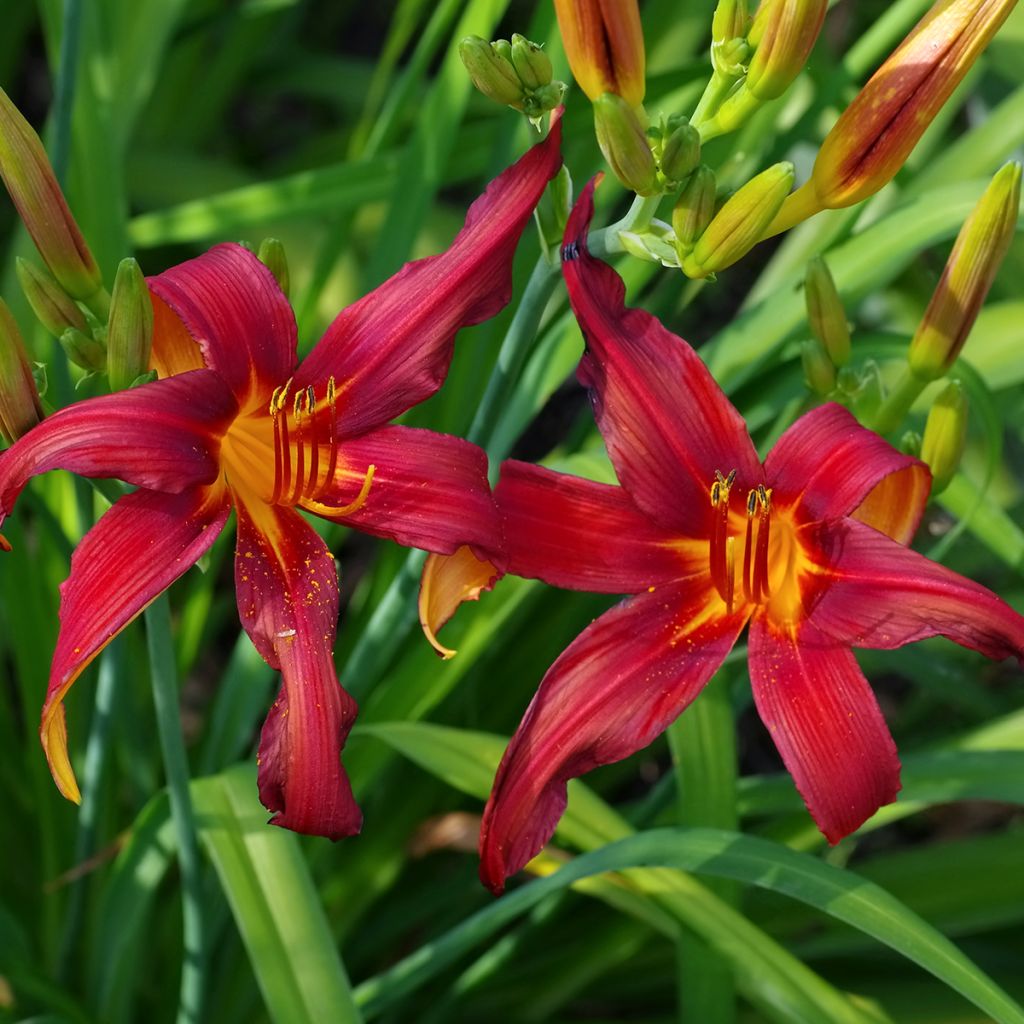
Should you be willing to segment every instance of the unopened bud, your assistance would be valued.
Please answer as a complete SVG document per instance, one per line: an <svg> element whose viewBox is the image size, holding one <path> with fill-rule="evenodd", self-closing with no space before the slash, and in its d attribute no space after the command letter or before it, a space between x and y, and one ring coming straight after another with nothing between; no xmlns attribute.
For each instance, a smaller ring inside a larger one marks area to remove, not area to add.
<svg viewBox="0 0 1024 1024"><path fill-rule="evenodd" d="M675 123L669 121L660 149L659 168L666 181L672 183L683 181L699 165L701 152L701 139L699 131L691 125L687 119L681 118Z"/></svg>
<svg viewBox="0 0 1024 1024"><path fill-rule="evenodd" d="M597 140L604 156L616 177L625 185L641 196L652 196L659 192L656 162L645 131L636 112L622 97L613 93L604 93L593 104Z"/></svg>
<svg viewBox="0 0 1024 1024"><path fill-rule="evenodd" d="M74 328L69 328L60 337L59 341L70 362L91 373L97 373L105 371L107 367L106 346L100 341L88 334Z"/></svg>
<svg viewBox="0 0 1024 1024"><path fill-rule="evenodd" d="M852 412L863 422L871 422L875 420L885 398L885 389L880 370L876 362L868 359L862 368L859 377L859 384L852 396Z"/></svg>
<svg viewBox="0 0 1024 1024"><path fill-rule="evenodd" d="M6 304L0 299L0 430L8 441L13 442L38 423L44 417L31 367L20 332L14 318Z"/></svg>
<svg viewBox="0 0 1024 1024"><path fill-rule="evenodd" d="M153 332L153 308L146 281L135 258L125 258L119 265L112 292L110 317L107 329L107 367L111 391L126 389L148 370Z"/></svg>
<svg viewBox="0 0 1024 1024"><path fill-rule="evenodd" d="M847 364L851 355L850 333L843 305L826 262L819 255L808 263L805 279L805 298L809 324L813 334L822 344L834 366L841 367Z"/></svg>
<svg viewBox="0 0 1024 1024"><path fill-rule="evenodd" d="M804 340L801 345L801 359L805 382L809 390L822 397L827 396L836 388L836 368L821 343L816 340Z"/></svg>
<svg viewBox="0 0 1024 1024"><path fill-rule="evenodd" d="M820 32L827 9L827 0L765 0L758 12L755 22L758 30L748 42L755 47L744 85L759 101L770 100L781 95L805 66Z"/></svg>
<svg viewBox="0 0 1024 1024"><path fill-rule="evenodd" d="M499 103L521 109L524 97L522 84L511 61L511 45L504 41L508 47L509 56L502 55L498 50L498 43L493 44L477 36L468 36L459 43L459 55L476 88L486 96Z"/></svg>
<svg viewBox="0 0 1024 1024"><path fill-rule="evenodd" d="M260 261L270 270L282 292L288 297L290 289L290 274L285 250L282 242L275 238L264 238L260 244L257 255Z"/></svg>
<svg viewBox="0 0 1024 1024"><path fill-rule="evenodd" d="M746 36L750 20L745 0L719 0L714 11L711 30L712 38L712 45L727 43L736 38Z"/></svg>
<svg viewBox="0 0 1024 1024"><path fill-rule="evenodd" d="M0 88L0 174L18 212L45 263L66 292L76 299L89 300L102 286L99 269L67 205L39 137L25 120L4 91Z"/></svg>
<svg viewBox="0 0 1024 1024"><path fill-rule="evenodd" d="M516 33L511 38L511 60L517 74L525 89L536 90L552 82L553 71L550 59L541 47L520 34Z"/></svg>
<svg viewBox="0 0 1024 1024"><path fill-rule="evenodd" d="M959 382L951 380L938 397L929 412L921 445L921 458L929 467L933 476L932 493L937 494L948 485L959 466L965 444L968 419L968 401Z"/></svg>
<svg viewBox="0 0 1024 1024"><path fill-rule="evenodd" d="M67 294L49 272L19 257L16 262L16 270L20 285L32 309L40 323L57 338L71 326L83 331L88 330L86 319L76 303Z"/></svg>
<svg viewBox="0 0 1024 1024"><path fill-rule="evenodd" d="M794 175L793 165L787 162L780 162L757 175L738 190L714 217L695 245L691 254L683 260L682 269L688 276L698 278L706 277L734 263L743 256L760 240L765 229L774 217L792 186Z"/></svg>
<svg viewBox="0 0 1024 1024"><path fill-rule="evenodd" d="M908 358L911 370L921 380L937 379L947 372L961 351L1015 233L1020 202L1021 164L1009 163L999 170L961 229L937 287L911 343Z"/></svg>
<svg viewBox="0 0 1024 1024"><path fill-rule="evenodd" d="M569 63L577 83L592 102L597 102L602 95L610 92L622 97L630 107L638 107L643 101L645 89L645 55L642 29L637 0L555 0L555 8L560 31Z"/></svg>
<svg viewBox="0 0 1024 1024"><path fill-rule="evenodd" d="M684 186L675 204L672 215L672 224L681 260L687 255L707 228L713 218L716 198L716 181L714 173L709 166L702 164L695 169Z"/></svg>

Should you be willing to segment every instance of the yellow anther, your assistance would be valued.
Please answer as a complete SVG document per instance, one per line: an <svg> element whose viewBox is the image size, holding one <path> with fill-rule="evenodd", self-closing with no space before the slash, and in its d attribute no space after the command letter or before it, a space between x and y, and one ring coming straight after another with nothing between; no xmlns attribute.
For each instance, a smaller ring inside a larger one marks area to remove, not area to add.
<svg viewBox="0 0 1024 1024"><path fill-rule="evenodd" d="M303 507L314 513L330 517L348 516L356 512L364 506L368 498L376 469L375 464L370 464L366 472L360 492L354 500L345 506L330 506L308 498L301 503Z"/></svg>
<svg viewBox="0 0 1024 1024"><path fill-rule="evenodd" d="M335 398L335 379L332 374L328 379L326 397L328 404L333 405Z"/></svg>
<svg viewBox="0 0 1024 1024"><path fill-rule="evenodd" d="M755 513L760 496L759 490L752 490L748 493L747 504L747 511L748 517L752 517Z"/></svg>
<svg viewBox="0 0 1024 1024"><path fill-rule="evenodd" d="M770 512L772 489L767 489L763 484L759 484L757 488L757 494L758 500L764 513Z"/></svg>
<svg viewBox="0 0 1024 1024"><path fill-rule="evenodd" d="M721 490L722 484L717 480L711 485L710 492L711 504L713 508L717 508L720 502L721 496Z"/></svg>

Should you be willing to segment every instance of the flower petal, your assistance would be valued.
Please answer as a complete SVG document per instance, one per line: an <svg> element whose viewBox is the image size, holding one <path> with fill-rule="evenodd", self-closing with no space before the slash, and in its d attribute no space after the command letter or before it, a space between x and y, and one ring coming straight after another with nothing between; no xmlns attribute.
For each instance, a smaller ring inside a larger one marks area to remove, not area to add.
<svg viewBox="0 0 1024 1024"><path fill-rule="evenodd" d="M87 477L117 478L148 489L178 493L197 484L213 482L218 473L219 440L237 411L236 403L218 374L208 370L201 370L109 395L75 403L51 415L0 456L0 522L9 513L19 493L31 477L59 467Z"/></svg>
<svg viewBox="0 0 1024 1024"><path fill-rule="evenodd" d="M710 590L685 581L628 599L591 624L563 653L546 674L502 760L483 819L481 831L481 881L496 893L503 891L505 877L518 871L549 839L566 805L566 781L601 765L621 760L651 742L685 709L720 665L744 626L746 614L723 615Z"/></svg>
<svg viewBox="0 0 1024 1024"><path fill-rule="evenodd" d="M61 588L61 628L51 668L50 680L41 720L40 735L55 782L64 796L77 802L81 799L68 757L63 697L81 673L109 642L153 600L207 551L222 529L231 509L226 493L222 487L202 487L175 494L138 490L119 499L88 532L72 554L70 575Z"/></svg>
<svg viewBox="0 0 1024 1024"><path fill-rule="evenodd" d="M335 562L321 538L293 510L254 502L248 505L239 500L235 574L239 613L243 625L264 661L282 673L284 683L263 727L260 741L258 783L261 802L275 814L270 822L297 832L337 839L358 833L362 818L340 760L340 752L355 719L356 703L340 686L332 657L338 616L338 589Z"/></svg>
<svg viewBox="0 0 1024 1024"><path fill-rule="evenodd" d="M749 664L756 706L819 829L833 845L855 830L881 806L894 800L900 788L900 766L896 748L872 691L850 650L805 622L794 635L774 631L762 618L752 621L749 639Z"/></svg>
<svg viewBox="0 0 1024 1024"><path fill-rule="evenodd" d="M337 425L339 437L350 437L384 424L437 391L447 374L457 330L492 317L507 304L511 295L511 266L516 244L547 184L560 167L560 125L556 120L548 137L498 177L470 207L464 226L446 252L407 264L397 274L339 314L296 373L296 386L321 389L333 375L338 393Z"/></svg>
<svg viewBox="0 0 1024 1024"><path fill-rule="evenodd" d="M238 244L225 243L147 280L151 291L171 309L200 348L206 364L225 379L243 407L256 399L268 401L274 388L284 383L295 367L297 335L293 310L267 267L252 253ZM168 332L165 346L163 330L154 331L154 364L176 365L181 357L180 333ZM161 327L161 320L157 319L154 327Z"/></svg>
<svg viewBox="0 0 1024 1024"><path fill-rule="evenodd" d="M467 601L478 600L481 594L492 589L501 575L490 561L477 558L468 546L463 546L451 555L430 554L423 567L418 604L420 624L428 641L445 660L455 657L457 651L446 647L439 642L436 633L450 619L461 604Z"/></svg>
<svg viewBox="0 0 1024 1024"><path fill-rule="evenodd" d="M938 634L993 658L1015 656L1024 666L1024 618L988 589L905 547L858 521L847 519L837 523L823 523L814 528L813 542L830 568L826 570L818 597L812 598L811 616L817 628L852 646L889 649Z"/></svg>
<svg viewBox="0 0 1024 1024"><path fill-rule="evenodd" d="M602 484L525 463L510 460L504 462L495 496L503 520L508 561L507 571L522 577L540 579L555 586L597 593L633 594L707 570L708 552L707 542L689 542L666 530L637 509L623 488Z"/></svg>
<svg viewBox="0 0 1024 1024"><path fill-rule="evenodd" d="M858 516L907 544L914 533L924 509L930 486L930 475L925 464L894 449L886 440L860 425L847 409L830 402L803 415L780 438L764 462L767 481L781 499L797 499L808 522L843 517L862 507Z"/></svg>
<svg viewBox="0 0 1024 1024"><path fill-rule="evenodd" d="M391 425L339 444L334 483L316 501L304 500L301 506L327 519L409 546L449 555L466 543L480 555L503 565L501 527L488 482L486 454L479 447L461 439L427 430Z"/></svg>
<svg viewBox="0 0 1024 1024"><path fill-rule="evenodd" d="M588 347L579 368L579 380L591 390L596 418L619 479L638 507L662 525L692 536L708 536L711 529L709 491L717 470L726 475L734 468L744 490L764 481L761 466L743 421L693 349L644 310L624 307L625 286L613 268L589 255L585 236L593 213L593 181L586 186L568 221L563 250L563 269L570 300Z"/></svg>

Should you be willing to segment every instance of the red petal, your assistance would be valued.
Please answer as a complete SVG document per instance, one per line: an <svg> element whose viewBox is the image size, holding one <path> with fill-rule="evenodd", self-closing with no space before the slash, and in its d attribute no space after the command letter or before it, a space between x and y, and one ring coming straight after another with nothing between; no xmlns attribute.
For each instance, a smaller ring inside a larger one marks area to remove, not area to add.
<svg viewBox="0 0 1024 1024"><path fill-rule="evenodd" d="M449 555L465 543L493 561L503 562L500 520L487 481L487 457L480 448L464 440L432 431L391 425L341 443L333 486L315 501L304 501L302 506L323 517L400 544ZM359 502L370 466L375 467L363 504L349 513L334 511Z"/></svg>
<svg viewBox="0 0 1024 1024"><path fill-rule="evenodd" d="M909 542L922 515L930 486L930 475L924 463L900 453L881 437L860 425L849 411L834 403L828 403L805 414L784 433L765 460L765 473L769 484L782 501L797 500L808 521L846 517L863 504L863 517L904 542Z"/></svg>
<svg viewBox="0 0 1024 1024"><path fill-rule="evenodd" d="M759 712L819 829L832 844L854 831L881 806L894 800L900 788L900 766L896 748L873 693L850 650L804 622L795 636L774 631L762 618L753 620L749 638L749 663L755 701Z"/></svg>
<svg viewBox="0 0 1024 1024"><path fill-rule="evenodd" d="M938 634L993 658L1016 656L1024 666L1024 619L988 589L903 546L871 528L851 519L836 523L823 523L814 529L813 542L829 566L820 595L811 606L811 618L818 628L852 646L889 649Z"/></svg>
<svg viewBox="0 0 1024 1024"><path fill-rule="evenodd" d="M10 511L19 493L31 477L59 467L84 476L116 478L156 491L179 492L197 484L213 482L218 473L219 440L237 411L236 403L218 374L208 370L200 370L121 392L76 403L53 414L29 432L0 457L0 522Z"/></svg>
<svg viewBox="0 0 1024 1024"><path fill-rule="evenodd" d="M338 615L338 585L334 560L320 537L293 510L261 504L248 507L239 502L235 574L239 613L243 625L261 656L283 675L283 685L263 728L260 741L258 783L261 802L275 814L270 822L297 832L336 839L358 833L362 820L339 756L356 714L356 703L340 686L332 658Z"/></svg>
<svg viewBox="0 0 1024 1024"><path fill-rule="evenodd" d="M670 585L626 600L595 621L566 649L545 676L501 762L481 827L481 879L493 891L500 894L507 876L517 871L546 844L566 806L566 781L601 765L623 759L655 739L694 699L732 647L745 622L745 614L719 615L710 590L686 583Z"/></svg>
<svg viewBox="0 0 1024 1024"><path fill-rule="evenodd" d="M452 355L455 333L461 328L490 318L507 304L511 295L511 264L516 244L548 182L560 168L560 125L555 122L548 137L492 182L469 210L464 226L446 253L409 263L381 286L341 312L296 373L297 386L313 385L319 391L331 375L338 385L338 436L353 436L383 424L435 393L445 378Z"/></svg>
<svg viewBox="0 0 1024 1024"><path fill-rule="evenodd" d="M639 508L663 525L691 536L708 536L711 526L709 492L717 470L726 475L734 468L744 491L763 481L762 469L743 421L692 348L644 310L624 307L625 286L613 268L591 256L586 248L586 234L593 212L593 180L584 190L566 225L563 270L572 306L588 346L578 372L581 382L591 389L597 421L619 479Z"/></svg>
<svg viewBox="0 0 1024 1024"><path fill-rule="evenodd" d="M507 571L522 577L540 579L555 586L597 593L639 593L652 587L708 570L708 543L687 541L656 524L636 507L624 490L520 462L506 461L502 466L501 477L495 495L504 523L508 561Z"/></svg>
<svg viewBox="0 0 1024 1024"><path fill-rule="evenodd" d="M139 490L120 498L83 538L72 555L70 575L61 588L61 626L39 731L56 784L65 796L78 802L78 789L67 755L63 697L82 671L110 641L156 597L198 560L218 536L231 510L225 490L218 488L192 488L178 495Z"/></svg>
<svg viewBox="0 0 1024 1024"><path fill-rule="evenodd" d="M149 288L175 313L202 351L207 366L221 374L243 406L256 398L268 400L274 388L284 383L295 367L297 334L293 311L270 271L248 250L234 243L217 245L206 253L148 279ZM167 353L161 347L162 334L154 333L155 365L162 358L173 364L180 346L180 335L168 333Z"/></svg>

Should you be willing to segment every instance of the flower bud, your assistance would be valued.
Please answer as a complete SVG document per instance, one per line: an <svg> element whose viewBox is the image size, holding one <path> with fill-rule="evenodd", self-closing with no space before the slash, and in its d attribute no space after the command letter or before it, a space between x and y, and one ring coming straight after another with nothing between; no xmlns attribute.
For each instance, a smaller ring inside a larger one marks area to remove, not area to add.
<svg viewBox="0 0 1024 1024"><path fill-rule="evenodd" d="M701 139L699 131L691 125L686 118L670 119L663 135L658 162L659 169L667 182L675 183L685 180L700 162L701 148Z"/></svg>
<svg viewBox="0 0 1024 1024"><path fill-rule="evenodd" d="M757 100L764 101L779 97L803 69L819 35L827 9L827 0L763 0L755 19L756 30L747 41L755 47L744 85Z"/></svg>
<svg viewBox="0 0 1024 1024"><path fill-rule="evenodd" d="M103 342L75 328L69 328L60 336L59 341L69 360L76 365L91 373L98 373L107 370L106 346Z"/></svg>
<svg viewBox="0 0 1024 1024"><path fill-rule="evenodd" d="M719 0L714 11L711 30L713 46L730 43L734 38L746 37L750 21L745 0Z"/></svg>
<svg viewBox="0 0 1024 1024"><path fill-rule="evenodd" d="M637 114L623 98L609 91L598 97L593 104L596 134L600 148L613 172L620 181L639 195L650 196L660 192L656 164L645 130Z"/></svg>
<svg viewBox="0 0 1024 1024"><path fill-rule="evenodd" d="M1017 0L939 0L860 90L829 132L818 153L810 180L790 197L768 232L774 235L823 209L841 208L857 203L878 191L894 177L932 120L1013 8Z"/></svg>
<svg viewBox="0 0 1024 1024"><path fill-rule="evenodd" d="M672 212L672 223L681 259L690 252L713 218L716 198L716 181L714 173L709 166L702 164L691 174L680 194Z"/></svg>
<svg viewBox="0 0 1024 1024"><path fill-rule="evenodd" d="M582 90L595 103L605 92L621 96L630 107L637 107L643 102L645 87L645 55L642 29L637 0L554 0L561 35L572 72Z"/></svg>
<svg viewBox="0 0 1024 1024"><path fill-rule="evenodd" d="M524 94L522 85L510 58L498 52L497 46L477 36L468 36L459 43L459 55L476 88L489 98L501 104L522 109Z"/></svg>
<svg viewBox="0 0 1024 1024"><path fill-rule="evenodd" d="M14 318L6 304L0 299L0 431L8 441L13 442L38 423L44 416L31 368L21 335Z"/></svg>
<svg viewBox="0 0 1024 1024"><path fill-rule="evenodd" d="M836 368L822 344L817 340L805 340L801 345L801 358L805 382L809 390L822 397L827 396L836 388Z"/></svg>
<svg viewBox="0 0 1024 1024"><path fill-rule="evenodd" d="M965 443L968 418L968 401L958 381L950 381L938 397L928 414L921 446L921 458L929 467L933 476L932 494L937 494L946 488L959 466Z"/></svg>
<svg viewBox="0 0 1024 1024"><path fill-rule="evenodd" d="M512 36L511 45L511 61L518 77L525 88L531 90L539 89L551 83L553 75L552 63L542 47L517 33Z"/></svg>
<svg viewBox="0 0 1024 1024"><path fill-rule="evenodd" d="M282 292L288 297L290 289L290 274L286 254L283 244L277 238L264 238L260 244L257 255L260 261L270 270Z"/></svg>
<svg viewBox="0 0 1024 1024"><path fill-rule="evenodd" d="M910 367L915 376L923 380L933 380L945 374L959 355L1015 233L1020 202L1021 164L1009 162L997 173L961 229L932 298L911 343L908 355Z"/></svg>
<svg viewBox="0 0 1024 1024"><path fill-rule="evenodd" d="M834 367L844 367L849 361L851 352L849 327L843 305L826 262L819 255L808 263L805 279L805 298L809 324L813 334L822 344Z"/></svg>
<svg viewBox="0 0 1024 1024"><path fill-rule="evenodd" d="M691 254L683 260L682 269L688 276L698 278L705 277L729 266L746 254L761 237L764 230L778 211L793 183L794 171L792 163L782 162L769 168L746 183L731 197L714 217L695 245Z"/></svg>
<svg viewBox="0 0 1024 1024"><path fill-rule="evenodd" d="M74 298L84 300L94 295L102 286L99 269L70 212L38 135L25 120L4 91L0 88L0 174L18 212L45 263L66 292Z"/></svg>
<svg viewBox="0 0 1024 1024"><path fill-rule="evenodd" d="M32 309L40 323L57 338L69 327L74 327L82 331L88 331L86 319L76 303L68 296L49 272L19 257L16 261L16 270L20 285Z"/></svg>
<svg viewBox="0 0 1024 1024"><path fill-rule="evenodd" d="M153 332L153 308L146 281L135 258L125 258L119 264L111 296L111 308L107 331L107 367L111 391L127 389L148 370Z"/></svg>

